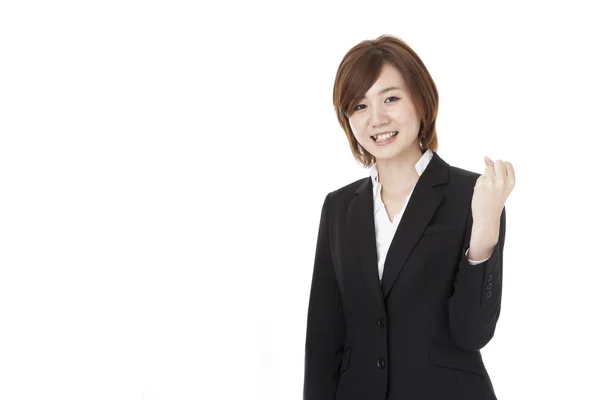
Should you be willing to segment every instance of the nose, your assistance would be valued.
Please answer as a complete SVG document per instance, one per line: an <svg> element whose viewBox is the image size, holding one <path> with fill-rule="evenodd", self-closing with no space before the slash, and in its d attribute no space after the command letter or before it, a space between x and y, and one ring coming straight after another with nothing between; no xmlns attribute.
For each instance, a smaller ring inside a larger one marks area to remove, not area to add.
<svg viewBox="0 0 600 400"><path fill-rule="evenodd" d="M384 107L375 105L371 107L371 122L373 127L376 127L382 124L389 122L389 119L385 110Z"/></svg>

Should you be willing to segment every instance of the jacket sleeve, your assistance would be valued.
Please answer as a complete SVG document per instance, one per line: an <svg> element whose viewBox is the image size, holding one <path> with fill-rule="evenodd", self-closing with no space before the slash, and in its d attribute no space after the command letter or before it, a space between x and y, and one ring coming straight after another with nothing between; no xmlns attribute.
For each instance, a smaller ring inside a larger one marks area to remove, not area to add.
<svg viewBox="0 0 600 400"><path fill-rule="evenodd" d="M330 247L328 210L329 193L325 199L322 207L315 254L308 308L305 351L305 364L303 394L303 400L333 400L336 393L344 344L346 328L343 312L341 293L336 279Z"/></svg>
<svg viewBox="0 0 600 400"><path fill-rule="evenodd" d="M501 214L498 242L490 258L478 265L470 265L465 251L469 248L473 221L470 208L461 254L453 284L453 293L448 300L449 320L449 331L456 344L461 348L467 351L476 351L481 349L492 339L500 313L501 307L503 264L503 251L505 238L506 220L506 212L504 207Z"/></svg>

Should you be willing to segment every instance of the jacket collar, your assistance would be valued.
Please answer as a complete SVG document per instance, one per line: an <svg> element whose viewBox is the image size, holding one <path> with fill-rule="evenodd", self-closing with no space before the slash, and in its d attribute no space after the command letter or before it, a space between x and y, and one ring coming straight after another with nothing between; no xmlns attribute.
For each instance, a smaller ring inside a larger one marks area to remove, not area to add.
<svg viewBox="0 0 600 400"><path fill-rule="evenodd" d="M402 218L390 245L384 266L384 270L381 283L378 276L376 242L374 220L373 180L371 176L367 177L359 184L354 193L354 197L349 205L347 216L348 229L353 245L354 259L353 268L359 269L370 292L376 296L378 302L383 306L390 291L397 279L413 249L419 240L446 194L449 176L449 165L435 152L431 152L431 159L423 170L414 188Z"/></svg>

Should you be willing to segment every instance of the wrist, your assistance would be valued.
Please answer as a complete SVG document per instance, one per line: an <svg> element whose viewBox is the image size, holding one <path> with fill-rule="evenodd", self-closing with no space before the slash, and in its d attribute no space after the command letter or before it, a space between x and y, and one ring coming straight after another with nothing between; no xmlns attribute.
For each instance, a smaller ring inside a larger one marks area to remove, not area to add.
<svg viewBox="0 0 600 400"><path fill-rule="evenodd" d="M468 258L475 261L482 260L490 258L494 251L496 244L491 245L489 244L483 244L480 242L471 242L468 252Z"/></svg>

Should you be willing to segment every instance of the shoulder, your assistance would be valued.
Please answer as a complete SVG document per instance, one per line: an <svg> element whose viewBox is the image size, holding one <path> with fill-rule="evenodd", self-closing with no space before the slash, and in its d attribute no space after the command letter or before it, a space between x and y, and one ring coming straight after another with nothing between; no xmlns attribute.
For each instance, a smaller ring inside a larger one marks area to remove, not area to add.
<svg viewBox="0 0 600 400"><path fill-rule="evenodd" d="M450 181L454 183L470 185L474 185L476 180L478 179L481 174L476 172L461 168L455 166L449 165L449 177Z"/></svg>
<svg viewBox="0 0 600 400"><path fill-rule="evenodd" d="M330 222L343 220L349 205L356 196L357 189L367 190L370 178L370 177L361 178L337 188L328 192L323 201L321 213L321 218L327 218Z"/></svg>
<svg viewBox="0 0 600 400"><path fill-rule="evenodd" d="M359 188L366 190L366 186L369 184L370 176L361 178L354 181L343 186L335 188L327 193L323 201L323 207L334 210L343 208L346 205L354 198L356 193Z"/></svg>
<svg viewBox="0 0 600 400"><path fill-rule="evenodd" d="M346 198L349 196L353 196L358 188L369 183L370 176L364 177L354 181L341 187L336 188L327 194L327 198L331 201L335 202Z"/></svg>
<svg viewBox="0 0 600 400"><path fill-rule="evenodd" d="M470 170L450 165L448 166L448 196L457 196L458 198L469 202L473 195L476 182L481 174Z"/></svg>

